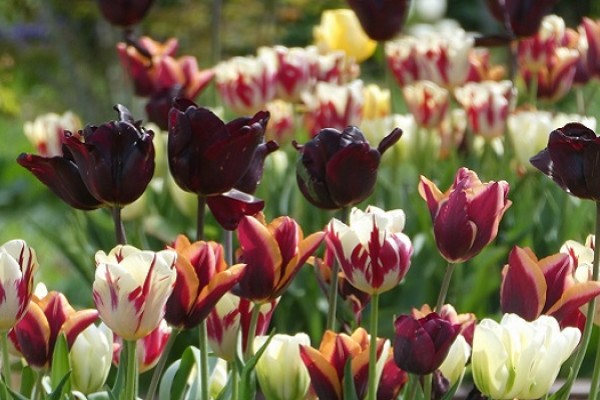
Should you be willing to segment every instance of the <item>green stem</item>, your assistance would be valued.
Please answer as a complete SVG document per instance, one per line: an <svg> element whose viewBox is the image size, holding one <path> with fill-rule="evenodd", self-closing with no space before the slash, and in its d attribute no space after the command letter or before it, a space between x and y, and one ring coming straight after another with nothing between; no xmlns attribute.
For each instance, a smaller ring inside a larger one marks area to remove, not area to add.
<svg viewBox="0 0 600 400"><path fill-rule="evenodd" d="M35 400L42 398L43 388L43 383L42 385L43 379L45 374L43 370L39 370L41 371L36 371L36 380L34 386L32 399Z"/></svg>
<svg viewBox="0 0 600 400"><path fill-rule="evenodd" d="M124 226L122 222L121 215L121 207L112 207L112 213L113 221L115 228L115 232L116 240L117 244L123 245L127 243L125 231Z"/></svg>
<svg viewBox="0 0 600 400"><path fill-rule="evenodd" d="M253 354L254 353L253 348L253 343L256 335L256 331L258 322L258 319L260 315L260 308L261 308L259 304L254 303L253 305L249 329L247 337L246 348L244 354L244 361L248 361Z"/></svg>
<svg viewBox="0 0 600 400"><path fill-rule="evenodd" d="M158 385L167 360L176 338L180 332L180 329L174 328L171 333L163 351L157 364L154 369L151 381L147 393L146 398L153 399L155 395Z"/></svg>
<svg viewBox="0 0 600 400"><path fill-rule="evenodd" d="M442 310L441 309L445 302L451 279L456 264L452 263L448 263L446 269L445 273L439 293L438 297L434 311L438 313Z"/></svg>
<svg viewBox="0 0 600 400"><path fill-rule="evenodd" d="M335 331L336 321L337 300L338 282L339 264L335 258L331 267L331 274L328 297L328 303L329 305L327 318L326 329L330 330ZM349 211L349 207L345 207L340 210L341 216L341 221L346 224L348 224Z"/></svg>
<svg viewBox="0 0 600 400"><path fill-rule="evenodd" d="M423 381L424 399L427 400L431 400L433 378L433 374L428 374L423 377Z"/></svg>
<svg viewBox="0 0 600 400"><path fill-rule="evenodd" d="M209 376L208 353L208 344L207 329L206 318L199 324L199 342L200 358L201 400L209 400Z"/></svg>
<svg viewBox="0 0 600 400"><path fill-rule="evenodd" d="M600 378L600 347L597 346L593 373L592 378L590 389L589 400L597 400L599 382ZM600 346L600 338L598 345Z"/></svg>
<svg viewBox="0 0 600 400"><path fill-rule="evenodd" d="M537 102L538 80L538 74L537 72L533 72L531 76L530 85L529 91L530 103L534 108L536 108Z"/></svg>
<svg viewBox="0 0 600 400"><path fill-rule="evenodd" d="M228 266L231 266L233 263L233 231L228 230L224 230L224 259Z"/></svg>
<svg viewBox="0 0 600 400"><path fill-rule="evenodd" d="M206 197L198 194L197 198L198 202L197 207L197 221L196 240L204 240L204 229L206 201Z"/></svg>
<svg viewBox="0 0 600 400"><path fill-rule="evenodd" d="M237 367L237 363L234 361L230 363L231 378L232 388L232 395L231 399L234 400L238 400L239 394L239 376Z"/></svg>
<svg viewBox="0 0 600 400"><path fill-rule="evenodd" d="M417 389L418 384L419 386L419 378L418 376L411 373L407 375L409 379L408 384L406 400L414 400L416 395Z"/></svg>
<svg viewBox="0 0 600 400"><path fill-rule="evenodd" d="M1 344L0 342L2 354L2 374L5 383L9 390L12 388L12 383L11 385L12 379L11 372L9 355L8 336L8 331L3 331L0 336Z"/></svg>
<svg viewBox="0 0 600 400"><path fill-rule="evenodd" d="M581 340L579 349L572 367L572 373L567 381L563 386L568 389L562 397L563 400L568 400L572 387L577 377L582 364L590 341L593 325L593 320L595 315L596 303L595 298L589 301L586 316L586 320ZM600 273L600 202L596 202L596 211L594 253L592 279L594 281L598 281ZM596 396L596 392L595 390L591 390L590 396ZM594 373L596 375L596 367ZM596 388L597 390L597 381L596 383Z"/></svg>
<svg viewBox="0 0 600 400"><path fill-rule="evenodd" d="M124 395L121 399L128 400L137 400L138 380L138 369L136 353L136 347L137 343L136 340L124 340L124 350L127 354L126 361L127 362L126 369L126 375L125 382Z"/></svg>
<svg viewBox="0 0 600 400"><path fill-rule="evenodd" d="M575 90L576 95L577 113L581 115L585 115L585 108L586 110L585 103L585 97L583 91L583 87L577 87Z"/></svg>
<svg viewBox="0 0 600 400"><path fill-rule="evenodd" d="M371 297L371 309L370 334L370 339L368 377L368 400L375 400L377 397L377 389L378 383L376 378L377 350L377 341L378 319L379 297L379 293L374 293Z"/></svg>

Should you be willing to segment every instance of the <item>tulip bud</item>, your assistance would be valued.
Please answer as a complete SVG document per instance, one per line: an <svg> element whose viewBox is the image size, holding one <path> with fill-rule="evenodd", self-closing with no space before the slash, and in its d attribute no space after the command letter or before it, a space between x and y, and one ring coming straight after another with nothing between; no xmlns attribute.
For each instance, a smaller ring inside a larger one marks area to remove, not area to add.
<svg viewBox="0 0 600 400"><path fill-rule="evenodd" d="M362 27L370 38L377 41L385 41L391 39L402 30L409 12L411 0L392 0L376 1L348 0L348 4L356 14Z"/></svg>
<svg viewBox="0 0 600 400"><path fill-rule="evenodd" d="M73 384L73 388L85 394L96 392L100 390L104 384L107 378L112 364L113 350L113 334L105 325L97 326L92 324L80 333L74 343L69 354L71 363L72 371L71 379Z"/></svg>
<svg viewBox="0 0 600 400"><path fill-rule="evenodd" d="M524 37L534 35L538 30L544 16L550 13L552 8L558 0L487 0L486 3L492 14L499 22L503 24L510 33L518 37Z"/></svg>
<svg viewBox="0 0 600 400"><path fill-rule="evenodd" d="M98 0L98 4L105 19L111 24L122 27L129 27L138 23L142 20L155 0Z"/></svg>

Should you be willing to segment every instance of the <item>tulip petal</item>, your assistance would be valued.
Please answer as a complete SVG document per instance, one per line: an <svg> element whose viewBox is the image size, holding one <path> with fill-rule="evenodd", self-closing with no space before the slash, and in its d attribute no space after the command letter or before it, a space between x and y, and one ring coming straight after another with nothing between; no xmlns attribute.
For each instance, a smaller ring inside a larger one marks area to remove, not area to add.
<svg viewBox="0 0 600 400"><path fill-rule="evenodd" d="M567 289L573 282L573 265L568 254L559 253L545 258L539 261L539 265L545 277L547 287L546 294L546 300L544 305L543 314L559 300Z"/></svg>
<svg viewBox="0 0 600 400"><path fill-rule="evenodd" d="M180 326L184 324L187 319L188 312L192 308L199 290L200 290L200 283L192 265L186 257L179 256L176 261L175 267L177 274L173 291L166 304L165 313L165 318L169 324L176 326Z"/></svg>
<svg viewBox="0 0 600 400"><path fill-rule="evenodd" d="M574 284L563 293L560 299L549 308L546 314L554 316L559 321L569 318L573 314L578 312L580 307L582 307L592 299L600 295L600 282L591 281L575 284Z"/></svg>
<svg viewBox="0 0 600 400"><path fill-rule="evenodd" d="M465 192L461 190L457 190L451 194L447 201L441 203L434 219L434 233L438 248L443 257L450 262L460 262L461 260L470 258L470 252L477 235L478 226L470 220L468 215L467 196Z"/></svg>
<svg viewBox="0 0 600 400"><path fill-rule="evenodd" d="M318 398L336 400L342 400L342 390L338 374L332 366L323 356L319 351L309 346L300 345L300 354L311 378L311 384Z"/></svg>
<svg viewBox="0 0 600 400"><path fill-rule="evenodd" d="M474 222L478 229L476 237L472 247L477 253L493 240L496 237L500 220L504 213L512 203L507 198L509 187L504 180L499 182L493 182L489 184L477 195L471 199L470 204L467 210L470 219Z"/></svg>
<svg viewBox="0 0 600 400"><path fill-rule="evenodd" d="M426 202L430 212L432 219L434 219L437 213L438 209L440 203L444 197L444 195L434 183L424 176L420 176L420 181L418 187L418 191L420 195Z"/></svg>
<svg viewBox="0 0 600 400"><path fill-rule="evenodd" d="M29 364L36 367L44 367L48 361L50 356L49 342L50 344L51 329L48 320L41 307L33 301L31 301L27 311L22 319L17 324L14 330L18 345L23 355Z"/></svg>
<svg viewBox="0 0 600 400"><path fill-rule="evenodd" d="M88 309L84 310L77 311L70 315L67 321L62 325L61 330L66 335L67 343L70 348L79 334L98 319L99 314L97 310L93 309Z"/></svg>

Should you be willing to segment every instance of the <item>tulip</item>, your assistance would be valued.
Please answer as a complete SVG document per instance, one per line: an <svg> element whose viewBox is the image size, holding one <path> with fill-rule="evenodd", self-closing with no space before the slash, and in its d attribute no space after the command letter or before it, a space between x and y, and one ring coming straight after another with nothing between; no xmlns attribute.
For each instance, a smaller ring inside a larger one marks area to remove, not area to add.
<svg viewBox="0 0 600 400"><path fill-rule="evenodd" d="M466 365L469 359L471 352L471 347L467 342L464 336L458 335L456 339L450 348L447 356L439 367L439 369L443 375L449 382L451 386L460 381L464 374Z"/></svg>
<svg viewBox="0 0 600 400"><path fill-rule="evenodd" d="M277 98L292 102L297 102L300 98L301 93L306 90L311 90L315 83L316 77L313 71L313 66L316 62L317 54L305 48L289 48L282 46L276 46L272 48L263 47L258 49L258 57L264 57L271 58L273 63L276 67L275 77Z"/></svg>
<svg viewBox="0 0 600 400"><path fill-rule="evenodd" d="M466 82L479 82L488 80L499 81L502 79L505 73L505 68L500 65L492 65L490 62L490 53L489 49L479 48L475 48L470 52L468 57L469 65L469 73L468 71Z"/></svg>
<svg viewBox="0 0 600 400"><path fill-rule="evenodd" d="M166 348L169 339L172 333L172 329L163 318L155 329L147 335L137 340L136 349L136 360L140 374L148 371L155 367ZM113 361L117 366L120 361L120 357L123 346L122 339L115 335L114 342L114 350L112 356Z"/></svg>
<svg viewBox="0 0 600 400"><path fill-rule="evenodd" d="M421 79L421 72L417 64L417 39L411 36L407 36L385 44L385 51L387 63L400 87L407 85Z"/></svg>
<svg viewBox="0 0 600 400"><path fill-rule="evenodd" d="M312 387L318 398L323 399L340 400L344 399L344 372L346 364L350 361L354 387L359 399L365 398L367 389L370 337L363 328L359 328L350 335L342 333L335 333L329 330L325 332L318 350L309 346L300 345L300 355L311 377ZM378 338L376 342L377 368L377 381L379 381L389 354L390 345L388 340Z"/></svg>
<svg viewBox="0 0 600 400"><path fill-rule="evenodd" d="M573 84L574 79L579 58L578 50L561 47L554 51L544 68L536 73L526 70L521 71L526 85L529 88L536 85L537 89L536 94L538 98L554 102L559 100L569 92Z"/></svg>
<svg viewBox="0 0 600 400"><path fill-rule="evenodd" d="M544 16L549 14L557 0L487 0L487 5L493 15L500 23L504 24L506 29L512 34L518 37L525 37L534 35L538 30Z"/></svg>
<svg viewBox="0 0 600 400"><path fill-rule="evenodd" d="M411 2L410 0L389 0L379 1L357 0L348 0L348 4L356 14L363 29L371 39L378 41L383 41L390 40L401 31L407 18Z"/></svg>
<svg viewBox="0 0 600 400"><path fill-rule="evenodd" d="M402 315L395 320L394 358L396 365L407 372L422 375L430 374L438 369L447 356L451 346L460 332L460 325L451 323L443 319L436 313L431 313L423 318L417 319L409 315Z"/></svg>
<svg viewBox="0 0 600 400"><path fill-rule="evenodd" d="M471 345L475 326L478 318L472 313L464 313L458 314L455 308L450 304L444 304L438 312L439 317L447 321L453 325L460 325L460 335L464 337L468 345ZM414 318L417 319L423 318L433 312L431 308L427 303L419 309L413 308L411 313Z"/></svg>
<svg viewBox="0 0 600 400"><path fill-rule="evenodd" d="M363 120L370 120L382 118L391 115L391 93L389 89L383 89L375 84L369 84L364 87L364 97L363 112L362 114Z"/></svg>
<svg viewBox="0 0 600 400"><path fill-rule="evenodd" d="M364 32L356 15L352 10L346 9L324 10L321 16L320 25L314 28L313 33L317 46L321 48L323 52L339 50L343 50L347 55L356 59L359 63L369 58L374 53L377 43L369 38Z"/></svg>
<svg viewBox="0 0 600 400"><path fill-rule="evenodd" d="M98 0L98 4L103 17L111 24L122 27L130 27L138 23L142 20L155 0Z"/></svg>
<svg viewBox="0 0 600 400"><path fill-rule="evenodd" d="M96 306L104 323L116 334L126 340L137 340L149 334L158 326L165 312L165 305L173 289L177 274L174 268L177 254L172 250L165 250L158 252L140 250L128 245L118 245L107 254L102 251L96 252L96 271L93 286L93 297Z"/></svg>
<svg viewBox="0 0 600 400"><path fill-rule="evenodd" d="M585 53L585 68L590 76L600 78L600 20L593 20L587 17L583 17L580 29L583 42L584 40L586 50Z"/></svg>
<svg viewBox="0 0 600 400"><path fill-rule="evenodd" d="M402 130L396 128L380 142L377 149L371 148L361 131L352 125L341 131L334 129L323 129L310 141L303 146L295 145L300 154L296 171L297 181L301 192L310 203L317 207L325 209L337 209L352 206L364 200L373 192L377 177L377 171L380 161L381 155L398 141L402 134Z"/></svg>
<svg viewBox="0 0 600 400"><path fill-rule="evenodd" d="M234 288L234 293L242 297L249 299L258 304L264 303L278 298L289 285L300 269L324 239L325 233L321 232L314 233L305 238L301 228L296 221L286 216L277 218L265 225L255 217L247 216L242 219L238 227L238 237L241 248L239 260L246 264L246 270L239 282Z"/></svg>
<svg viewBox="0 0 600 400"><path fill-rule="evenodd" d="M397 366L394 361L393 354L393 350L390 346L387 359L385 362L377 390L377 400L393 400L397 399L400 392L404 386L408 381L408 374Z"/></svg>
<svg viewBox="0 0 600 400"><path fill-rule="evenodd" d="M113 349L113 333L104 325L98 326L91 324L78 335L73 344L69 353L72 371L71 379L74 389L86 394L96 392L100 390L106 381L112 363Z"/></svg>
<svg viewBox="0 0 600 400"><path fill-rule="evenodd" d="M50 113L38 116L34 121L29 121L24 124L24 131L25 135L36 148L37 153L41 156L46 157L62 156L62 139L64 131L77 132L81 129L81 122L78 116L69 110L61 115L54 113Z"/></svg>
<svg viewBox="0 0 600 400"><path fill-rule="evenodd" d="M170 325L180 328L189 329L196 326L206 318L219 299L237 283L243 272L243 265L236 265L228 268L223 257L223 249L221 245L215 242L199 241L192 243L183 235L179 235L174 243L173 248L177 253L177 258L175 265L177 277L173 291L166 304L165 318Z"/></svg>
<svg viewBox="0 0 600 400"><path fill-rule="evenodd" d="M250 334L250 324L251 316L254 307L260 307L256 330L252 334L257 336L266 334L268 327L273 313L277 303L276 299L261 305L255 304L246 299L227 293L219 301L214 308L210 311L207 321L208 342L211 349L217 356L231 362L235 360L238 344L238 339L241 335L241 346L242 352L245 353L247 348L247 340Z"/></svg>
<svg viewBox="0 0 600 400"><path fill-rule="evenodd" d="M450 263L463 262L475 256L496 237L501 218L512 203L507 197L510 186L505 181L482 183L475 172L463 167L458 170L453 184L447 192L442 193L433 182L422 176L418 188L421 197L426 201L433 221L435 238L438 249L443 257Z"/></svg>
<svg viewBox="0 0 600 400"><path fill-rule="evenodd" d="M304 399L309 387L310 379L307 369L300 356L300 346L310 346L310 337L304 333L299 333L293 336L278 334L274 335L256 365L255 371L263 394L267 400L300 400ZM257 336L254 341L254 351L256 352L265 345L269 336Z"/></svg>
<svg viewBox="0 0 600 400"><path fill-rule="evenodd" d="M403 89L404 98L408 108L420 127L431 128L437 128L440 124L447 114L449 106L449 94L447 90L429 81L419 81L413 84L406 85Z"/></svg>
<svg viewBox="0 0 600 400"><path fill-rule="evenodd" d="M413 250L411 241L403 232L405 221L405 216L403 210L394 210L386 212L374 206L368 206L364 213L354 207L350 213L349 226L334 218L327 227L327 243L334 251L337 259L349 283L361 291L371 295L385 292L394 288L404 277L408 271Z"/></svg>
<svg viewBox="0 0 600 400"><path fill-rule="evenodd" d="M295 116L292 104L281 100L276 100L269 102L266 106L267 111L270 113L270 120L265 133L265 140L269 141L272 140L280 144L284 144L289 143L295 134Z"/></svg>
<svg viewBox="0 0 600 400"><path fill-rule="evenodd" d="M225 230L232 231L236 230L241 220L245 216L254 216L261 212L264 208L264 201L247 193L234 189L229 190L229 191L217 196L211 196L206 199L209 208L213 216L217 221Z"/></svg>
<svg viewBox="0 0 600 400"><path fill-rule="evenodd" d="M94 322L98 316L98 311L93 309L75 311L66 298L62 293L51 291L43 299L33 295L25 314L13 329L11 337L16 348L23 356L29 365L35 368L42 369L51 365L55 345L59 334L64 333L66 338L68 348L71 348L78 335Z"/></svg>
<svg viewBox="0 0 600 400"><path fill-rule="evenodd" d="M309 46L306 50L316 53L314 63L311 67L311 71L315 76L317 82L324 82L339 85L343 85L357 79L360 74L360 68L355 59L342 50L334 51L329 51L325 53L319 53L317 47L313 46Z"/></svg>
<svg viewBox="0 0 600 400"><path fill-rule="evenodd" d="M140 125L140 121L135 121L127 109L119 104L114 108L119 114L119 121L111 121L98 127L88 125L81 133L83 141L76 135L65 135L63 139L64 143L64 155L49 158L28 154L21 154L17 161L31 172L65 202L75 208L86 210L107 206L119 208L133 202L142 195L154 173L154 148L152 143L153 131L147 131Z"/></svg>
<svg viewBox="0 0 600 400"><path fill-rule="evenodd" d="M576 197L600 201L600 182L595 178L600 172L597 168L597 158L600 153L600 140L592 130L579 123L569 123L561 128L554 130L550 134L546 148L530 159L532 165L553 179L562 189Z"/></svg>
<svg viewBox="0 0 600 400"><path fill-rule="evenodd" d="M558 374L561 364L567 360L579 342L581 334L577 328L565 328L561 331L556 320L549 316L542 316L530 323L514 314L505 314L499 324L491 319L483 319L475 329L472 357L472 368L475 385L485 395L495 399L537 399L543 397L550 389Z"/></svg>
<svg viewBox="0 0 600 400"><path fill-rule="evenodd" d="M251 117L238 118L226 124L208 109L196 106L192 101L178 98L170 112L168 151L169 168L177 184L185 191L204 196L210 196L220 194L232 189L249 168L256 149L262 141L269 116L268 112L260 112Z"/></svg>
<svg viewBox="0 0 600 400"><path fill-rule="evenodd" d="M38 264L35 250L31 248L22 240L12 240L3 244L0 248L0 332L5 332L15 326L15 324L21 320L26 312L32 296L33 284L33 276L38 268Z"/></svg>
<svg viewBox="0 0 600 400"><path fill-rule="evenodd" d="M556 15L549 15L543 19L539 30L534 36L520 40L518 43L518 60L520 67L524 68L529 71L536 73L544 68L550 60L557 48L566 45L566 32L565 21L560 17Z"/></svg>

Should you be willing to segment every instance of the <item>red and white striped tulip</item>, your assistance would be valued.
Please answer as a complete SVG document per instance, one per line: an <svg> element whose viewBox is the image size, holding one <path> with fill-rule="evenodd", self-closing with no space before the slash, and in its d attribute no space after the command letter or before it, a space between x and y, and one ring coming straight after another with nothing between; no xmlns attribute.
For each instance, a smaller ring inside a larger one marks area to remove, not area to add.
<svg viewBox="0 0 600 400"><path fill-rule="evenodd" d="M403 95L408 108L414 117L418 125L425 128L435 128L439 126L446 116L449 108L449 94L448 90L430 81L418 81L403 88Z"/></svg>
<svg viewBox="0 0 600 400"><path fill-rule="evenodd" d="M118 245L107 254L102 251L96 252L96 271L93 286L93 298L101 317L105 324L119 336L126 340L137 340L147 335L157 328L164 315L166 303L173 289L177 274L174 267L177 254L174 250L165 250L158 252L140 250L130 245Z"/></svg>
<svg viewBox="0 0 600 400"><path fill-rule="evenodd" d="M136 356L140 374L153 368L158 362L166 346L172 332L172 328L168 325L166 320L162 319L156 329L155 329L149 334L137 340L136 351ZM120 356L122 349L122 339L116 335L114 338L114 348L112 356L113 361L117 366L120 361Z"/></svg>
<svg viewBox="0 0 600 400"><path fill-rule="evenodd" d="M54 113L49 113L39 116L33 121L24 122L24 133L27 138L36 148L37 154L45 157L62 156L62 139L65 131L68 131L75 135L82 129L82 124L78 116L70 111L68 111L61 115Z"/></svg>

